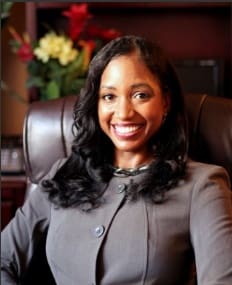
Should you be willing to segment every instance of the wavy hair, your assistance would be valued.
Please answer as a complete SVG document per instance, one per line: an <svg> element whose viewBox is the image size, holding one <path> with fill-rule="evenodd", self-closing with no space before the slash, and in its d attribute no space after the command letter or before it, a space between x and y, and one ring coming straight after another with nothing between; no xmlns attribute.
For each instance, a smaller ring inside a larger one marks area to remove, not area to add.
<svg viewBox="0 0 232 285"><path fill-rule="evenodd" d="M170 109L166 118L158 132L150 140L151 147L153 154L156 158L146 174L143 181L138 185L133 183L128 187L127 196L131 199L135 199L139 194L155 202L164 202L165 192L177 184L180 178L184 175L187 157L187 128L186 119L182 89L177 75L173 66L158 44L152 42L140 37L131 35L120 37L110 42L99 51L92 60L90 64L84 88L81 90L79 98L74 107L74 115L73 132L75 138L73 142L71 155L51 180L44 180L42 184L45 190L49 192L49 199L56 205L60 207L75 207L80 206L87 210L97 207L102 203L102 196L113 174L110 166L113 162L114 146L107 136L104 134L99 125L97 110L98 102L98 95L101 76L108 63L114 58L136 52L140 57L147 67L159 80L164 96L169 96L170 100Z"/></svg>

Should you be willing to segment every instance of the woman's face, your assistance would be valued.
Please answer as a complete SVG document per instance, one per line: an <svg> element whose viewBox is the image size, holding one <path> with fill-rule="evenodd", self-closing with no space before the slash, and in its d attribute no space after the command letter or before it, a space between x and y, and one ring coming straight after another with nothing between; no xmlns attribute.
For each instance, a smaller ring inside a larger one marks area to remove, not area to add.
<svg viewBox="0 0 232 285"><path fill-rule="evenodd" d="M146 66L134 52L133 54L120 56L111 60L105 69L101 77L99 92L98 111L98 116L100 125L103 131L111 140L118 151L123 152L148 153L148 141L159 129L162 123L163 117L168 110L168 99L162 93L158 79L152 74Z"/></svg>

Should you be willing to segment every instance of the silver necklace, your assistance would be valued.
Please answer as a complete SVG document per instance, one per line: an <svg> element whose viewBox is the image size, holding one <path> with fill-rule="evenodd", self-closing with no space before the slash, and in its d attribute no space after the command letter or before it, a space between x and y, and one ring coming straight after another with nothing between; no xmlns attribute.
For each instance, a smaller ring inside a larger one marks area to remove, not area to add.
<svg viewBox="0 0 232 285"><path fill-rule="evenodd" d="M127 169L123 168L115 167L112 166L113 174L114 176L125 177L130 176L134 176L144 172L148 170L151 165L152 164L145 164L147 165L143 165L135 168L125 168Z"/></svg>

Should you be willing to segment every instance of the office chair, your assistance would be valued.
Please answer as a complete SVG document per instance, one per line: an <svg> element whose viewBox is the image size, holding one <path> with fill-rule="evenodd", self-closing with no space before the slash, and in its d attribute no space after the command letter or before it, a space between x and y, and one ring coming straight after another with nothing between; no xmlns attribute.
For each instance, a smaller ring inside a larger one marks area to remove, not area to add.
<svg viewBox="0 0 232 285"><path fill-rule="evenodd" d="M73 137L71 131L73 106L78 97L72 96L67 96L59 99L47 101L39 101L32 103L26 116L24 126L24 133L23 138L26 173L28 178L27 187L27 193L33 190L41 179L46 175L55 161L70 154ZM220 165L227 169L232 182L232 99L212 96L201 94L189 94L185 96L185 100L189 125L189 139L190 143L189 154L191 158L200 161ZM23 284L27 285L31 284L36 285L51 285L55 283L47 263L45 256L45 249L46 233L38 246L36 253L33 256L27 275L25 276Z"/></svg>

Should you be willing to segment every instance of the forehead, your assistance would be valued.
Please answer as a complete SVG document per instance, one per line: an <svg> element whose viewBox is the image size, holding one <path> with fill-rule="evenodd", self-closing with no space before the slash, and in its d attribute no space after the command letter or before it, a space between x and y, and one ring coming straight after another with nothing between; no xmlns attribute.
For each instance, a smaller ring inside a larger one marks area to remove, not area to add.
<svg viewBox="0 0 232 285"><path fill-rule="evenodd" d="M140 78L146 78L150 80L154 80L157 81L157 76L151 72L151 71L146 64L139 55L135 52L126 55L122 55L112 58L103 71L101 78L101 82L107 80L111 79L112 80L126 80Z"/></svg>
<svg viewBox="0 0 232 285"><path fill-rule="evenodd" d="M139 55L138 53L134 52L126 55L122 55L112 58L104 70L102 74L99 88L108 87L113 87L120 88L137 85L138 86L151 86L157 88L161 88L160 80L156 75L152 73L145 63Z"/></svg>

